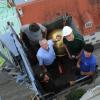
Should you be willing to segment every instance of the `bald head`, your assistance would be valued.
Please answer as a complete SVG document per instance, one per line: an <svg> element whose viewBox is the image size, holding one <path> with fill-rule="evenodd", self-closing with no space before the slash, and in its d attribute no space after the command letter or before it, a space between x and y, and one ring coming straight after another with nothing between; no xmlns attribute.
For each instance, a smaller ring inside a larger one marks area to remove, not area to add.
<svg viewBox="0 0 100 100"><path fill-rule="evenodd" d="M46 39L43 39L39 40L40 47L41 46L43 45L48 42L47 41Z"/></svg>
<svg viewBox="0 0 100 100"><path fill-rule="evenodd" d="M45 49L48 49L48 41L45 39L43 39L39 41L40 46Z"/></svg>

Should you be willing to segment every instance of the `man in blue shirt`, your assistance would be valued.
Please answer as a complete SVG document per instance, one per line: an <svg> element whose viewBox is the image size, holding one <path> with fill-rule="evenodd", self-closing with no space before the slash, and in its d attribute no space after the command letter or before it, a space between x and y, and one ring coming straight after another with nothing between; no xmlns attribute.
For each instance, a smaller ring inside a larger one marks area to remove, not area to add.
<svg viewBox="0 0 100 100"><path fill-rule="evenodd" d="M73 85L78 82L88 80L86 79L93 78L91 77L95 74L96 70L96 59L93 53L94 48L93 45L89 44L85 44L85 45L82 51L81 56L77 62L77 66L76 73L78 76L77 78L81 78L79 79L74 81L70 81L70 85Z"/></svg>
<svg viewBox="0 0 100 100"><path fill-rule="evenodd" d="M40 47L37 53L37 55L36 55L40 66L43 70L47 69L47 70L50 74L54 76L54 73L56 76L57 73L55 72L59 72L56 70L58 70L57 66L56 57L53 47L53 41L52 40L48 40L48 41L45 39L43 39L39 41Z"/></svg>
<svg viewBox="0 0 100 100"><path fill-rule="evenodd" d="M93 56L93 52L94 48L93 45L89 44L87 44L84 46L84 50L82 52L81 57L78 61L77 63L77 67L80 68L80 74L84 76L84 75L89 76L93 76L96 70L96 59L94 55Z"/></svg>

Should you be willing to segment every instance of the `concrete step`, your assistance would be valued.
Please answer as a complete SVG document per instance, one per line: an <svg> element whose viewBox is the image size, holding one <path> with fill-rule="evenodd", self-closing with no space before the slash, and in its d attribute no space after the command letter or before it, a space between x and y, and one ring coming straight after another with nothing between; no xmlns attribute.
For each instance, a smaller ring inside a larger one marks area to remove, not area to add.
<svg viewBox="0 0 100 100"><path fill-rule="evenodd" d="M8 73L4 72L0 72L0 96L1 98L0 99L3 100L31 100L29 99L30 97L35 95L34 91L33 91L26 87L27 86L17 84L15 80L12 76L8 75Z"/></svg>

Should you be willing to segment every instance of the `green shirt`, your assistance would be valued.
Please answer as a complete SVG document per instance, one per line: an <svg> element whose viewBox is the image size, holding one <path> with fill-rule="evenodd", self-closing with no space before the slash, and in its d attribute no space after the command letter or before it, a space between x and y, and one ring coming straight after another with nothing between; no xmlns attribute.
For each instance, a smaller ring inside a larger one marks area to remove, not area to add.
<svg viewBox="0 0 100 100"><path fill-rule="evenodd" d="M73 55L77 56L80 52L84 46L84 40L76 35L74 35L74 41L67 41L67 39L65 38L63 38L63 42L67 47L71 55Z"/></svg>

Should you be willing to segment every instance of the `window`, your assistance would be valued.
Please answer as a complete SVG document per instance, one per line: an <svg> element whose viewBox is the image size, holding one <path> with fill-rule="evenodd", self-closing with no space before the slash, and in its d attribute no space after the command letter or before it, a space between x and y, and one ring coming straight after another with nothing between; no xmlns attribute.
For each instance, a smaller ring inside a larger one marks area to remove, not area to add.
<svg viewBox="0 0 100 100"><path fill-rule="evenodd" d="M93 24L93 22L91 21L89 21L85 23L85 28L92 28Z"/></svg>

